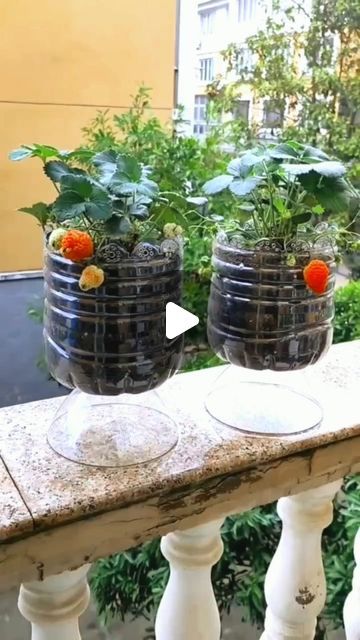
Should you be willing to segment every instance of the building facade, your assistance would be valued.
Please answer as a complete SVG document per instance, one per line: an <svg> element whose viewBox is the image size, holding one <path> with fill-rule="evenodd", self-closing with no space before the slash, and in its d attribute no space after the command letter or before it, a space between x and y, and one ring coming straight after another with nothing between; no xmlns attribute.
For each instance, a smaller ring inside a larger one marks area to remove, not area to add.
<svg viewBox="0 0 360 640"><path fill-rule="evenodd" d="M178 101L184 108L184 116L186 120L185 133L200 137L205 136L211 125L206 116L208 100L207 93L207 86L218 78L222 78L221 82L229 83L239 78L242 72L251 70L256 60L246 44L247 39L265 25L266 18L271 10L271 0L180 0L179 52ZM256 123L260 138L273 139L282 125L288 109L283 114L273 105L272 101L266 98L256 101L249 85L242 84L239 98L234 105L233 112L225 117L240 119L247 123ZM222 54L229 44L235 44L238 53L233 70L229 72ZM306 10L298 23L299 30L306 28L306 16L311 8L311 0L304 0L303 5ZM283 0L284 15L288 0ZM299 73L303 61L299 59Z"/></svg>
<svg viewBox="0 0 360 640"><path fill-rule="evenodd" d="M181 0L179 39L179 85L178 96L179 104L184 105L184 117L187 121L186 133L201 137L205 135L209 126L206 116L207 99L206 87L218 77L226 75L229 81L235 78L243 67L249 68L252 63L251 53L246 46L246 39L256 31L262 23L265 13L264 7L259 0ZM244 85L234 111L233 117L243 118L247 122L251 119L258 119L262 117L253 107L250 88ZM233 72L229 75L221 52L231 43L240 45L240 52ZM267 116L265 103L264 108L265 121Z"/></svg>
<svg viewBox="0 0 360 640"><path fill-rule="evenodd" d="M127 109L131 103L131 97L142 83L152 89L153 112L165 122L171 118L174 101L174 79L176 24L176 0L158 0L131 2L123 0L63 0L59 3L47 0L35 3L31 0L0 0L1 25L0 52L0 218L1 230L0 273L39 269L42 264L42 234L35 220L30 216L16 211L19 207L53 199L52 187L42 174L40 163L35 160L17 164L8 161L8 152L23 143L45 143L68 150L82 143L82 127L87 126L98 110L109 109L109 113L118 113Z"/></svg>

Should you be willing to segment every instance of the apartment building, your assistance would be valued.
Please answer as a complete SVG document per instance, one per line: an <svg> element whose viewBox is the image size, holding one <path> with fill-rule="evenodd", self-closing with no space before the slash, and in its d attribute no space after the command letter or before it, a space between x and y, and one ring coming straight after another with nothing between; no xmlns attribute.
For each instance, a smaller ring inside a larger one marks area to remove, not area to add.
<svg viewBox="0 0 360 640"><path fill-rule="evenodd" d="M258 29L265 15L264 7L259 0L181 0L179 35L179 65L178 100L185 108L184 115L187 121L186 132L200 137L205 135L209 126L206 119L207 98L206 93L206 86L227 70L221 52L231 43L244 44L238 57L236 68L228 78L229 82L236 77L242 67L250 67L252 63L252 56L245 43L246 39ZM242 95L235 108L234 117L240 117L247 121L251 118L260 117L253 110L250 88L243 86Z"/></svg>
<svg viewBox="0 0 360 640"><path fill-rule="evenodd" d="M179 33L178 102L185 107L184 116L187 121L185 132L199 137L205 136L210 126L206 116L208 99L206 93L207 85L213 81L220 75L228 82L235 80L244 68L249 70L256 61L246 45L246 40L264 25L271 3L266 0L180 0ZM246 122L255 122L259 125L260 135L264 138L271 138L282 125L284 114L279 113L270 100L263 99L255 104L250 87L245 84L241 87L241 95L233 110L227 117L240 118ZM239 54L233 71L229 74L221 52L231 43L235 43L239 49ZM304 0L305 5L311 5L311 0ZM287 0L283 0L285 9Z"/></svg>

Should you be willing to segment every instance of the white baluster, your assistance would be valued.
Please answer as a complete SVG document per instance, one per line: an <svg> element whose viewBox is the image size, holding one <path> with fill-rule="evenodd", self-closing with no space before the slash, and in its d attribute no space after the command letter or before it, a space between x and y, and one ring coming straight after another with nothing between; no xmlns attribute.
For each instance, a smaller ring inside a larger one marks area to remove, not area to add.
<svg viewBox="0 0 360 640"><path fill-rule="evenodd" d="M360 640L360 528L355 538L354 551L356 565L353 576L352 589L347 598L344 607L344 624L347 640Z"/></svg>
<svg viewBox="0 0 360 640"><path fill-rule="evenodd" d="M89 603L90 593L86 578L89 568L89 564L74 571L68 571L56 576L51 576L40 582L34 582L21 585L19 595L18 606L21 613L32 624L32 640L81 640L78 621L80 616L86 609Z"/></svg>
<svg viewBox="0 0 360 640"><path fill-rule="evenodd" d="M220 640L220 617L211 582L211 567L221 558L223 547L220 532L223 519L185 531L172 533L163 538L161 547L164 555L170 563L170 578L159 608L156 621L155 632L156 640Z"/></svg>
<svg viewBox="0 0 360 640"><path fill-rule="evenodd" d="M333 507L332 503L334 496L341 486L341 480L291 497L281 498L278 503L278 512L283 523L283 527L279 545L270 565L265 582L265 594L268 607L266 612L265 629L261 640L313 640L316 628L316 620L324 605L326 596L326 585L322 560L321 539L323 529L331 523L333 515Z"/></svg>

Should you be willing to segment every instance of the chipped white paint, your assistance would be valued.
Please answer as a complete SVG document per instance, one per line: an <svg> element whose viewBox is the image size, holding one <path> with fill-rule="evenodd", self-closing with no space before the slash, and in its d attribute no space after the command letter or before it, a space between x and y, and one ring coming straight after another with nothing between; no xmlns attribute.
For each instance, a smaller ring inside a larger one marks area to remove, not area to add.
<svg viewBox="0 0 360 640"><path fill-rule="evenodd" d="M278 503L278 512L283 523L283 527L280 542L268 571L265 584L265 594L268 607L266 612L265 627L262 640L312 640L315 634L316 620L325 603L326 587L321 550L321 538L323 529L331 523L333 515L333 499L341 485L341 481L337 481L292 497L281 498Z"/></svg>
<svg viewBox="0 0 360 640"><path fill-rule="evenodd" d="M172 533L163 538L161 547L164 555L169 561L171 571L169 581L158 611L155 630L157 640L220 640L220 618L211 581L211 568L220 559L223 549L220 530L223 520L218 520L186 531Z"/></svg>
<svg viewBox="0 0 360 640"><path fill-rule="evenodd" d="M56 576L51 576L40 582L23 584L20 588L18 604L20 612L32 625L31 640L81 640L79 628L79 618L89 605L90 593L86 578L90 565L86 565L74 571L68 571Z"/></svg>
<svg viewBox="0 0 360 640"><path fill-rule="evenodd" d="M346 600L344 608L344 624L347 640L360 640L360 528L355 538L354 551L356 565L353 576L352 589Z"/></svg>

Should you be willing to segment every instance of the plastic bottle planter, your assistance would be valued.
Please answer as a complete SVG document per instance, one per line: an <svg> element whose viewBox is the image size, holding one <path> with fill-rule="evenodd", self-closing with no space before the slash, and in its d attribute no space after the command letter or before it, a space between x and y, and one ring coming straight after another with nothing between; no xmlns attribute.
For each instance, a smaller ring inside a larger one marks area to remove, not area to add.
<svg viewBox="0 0 360 640"><path fill-rule="evenodd" d="M249 369L281 371L298 370L316 362L328 349L332 341L332 321L334 314L333 294L335 281L335 263L330 254L319 251L304 252L295 254L296 265L288 266L288 253L281 251L272 251L271 247L246 250L218 240L214 244L213 257L214 274L212 280L208 311L208 336L211 347L218 356L229 362ZM303 278L303 269L313 257L326 261L331 270L327 291L322 295L316 295L307 288Z"/></svg>
<svg viewBox="0 0 360 640"><path fill-rule="evenodd" d="M69 388L76 388L90 394L105 395L117 395L123 393L139 393L156 388L177 371L180 365L183 343L182 335L170 341L165 338L165 307L167 302L181 303L181 258L178 254L166 255L160 253L149 257L132 255L115 263L99 264L105 272L105 282L100 288L84 292L79 289L79 278L84 265L76 264L58 255L47 251L45 255L45 308L44 331L46 355L50 373L61 384Z"/></svg>

